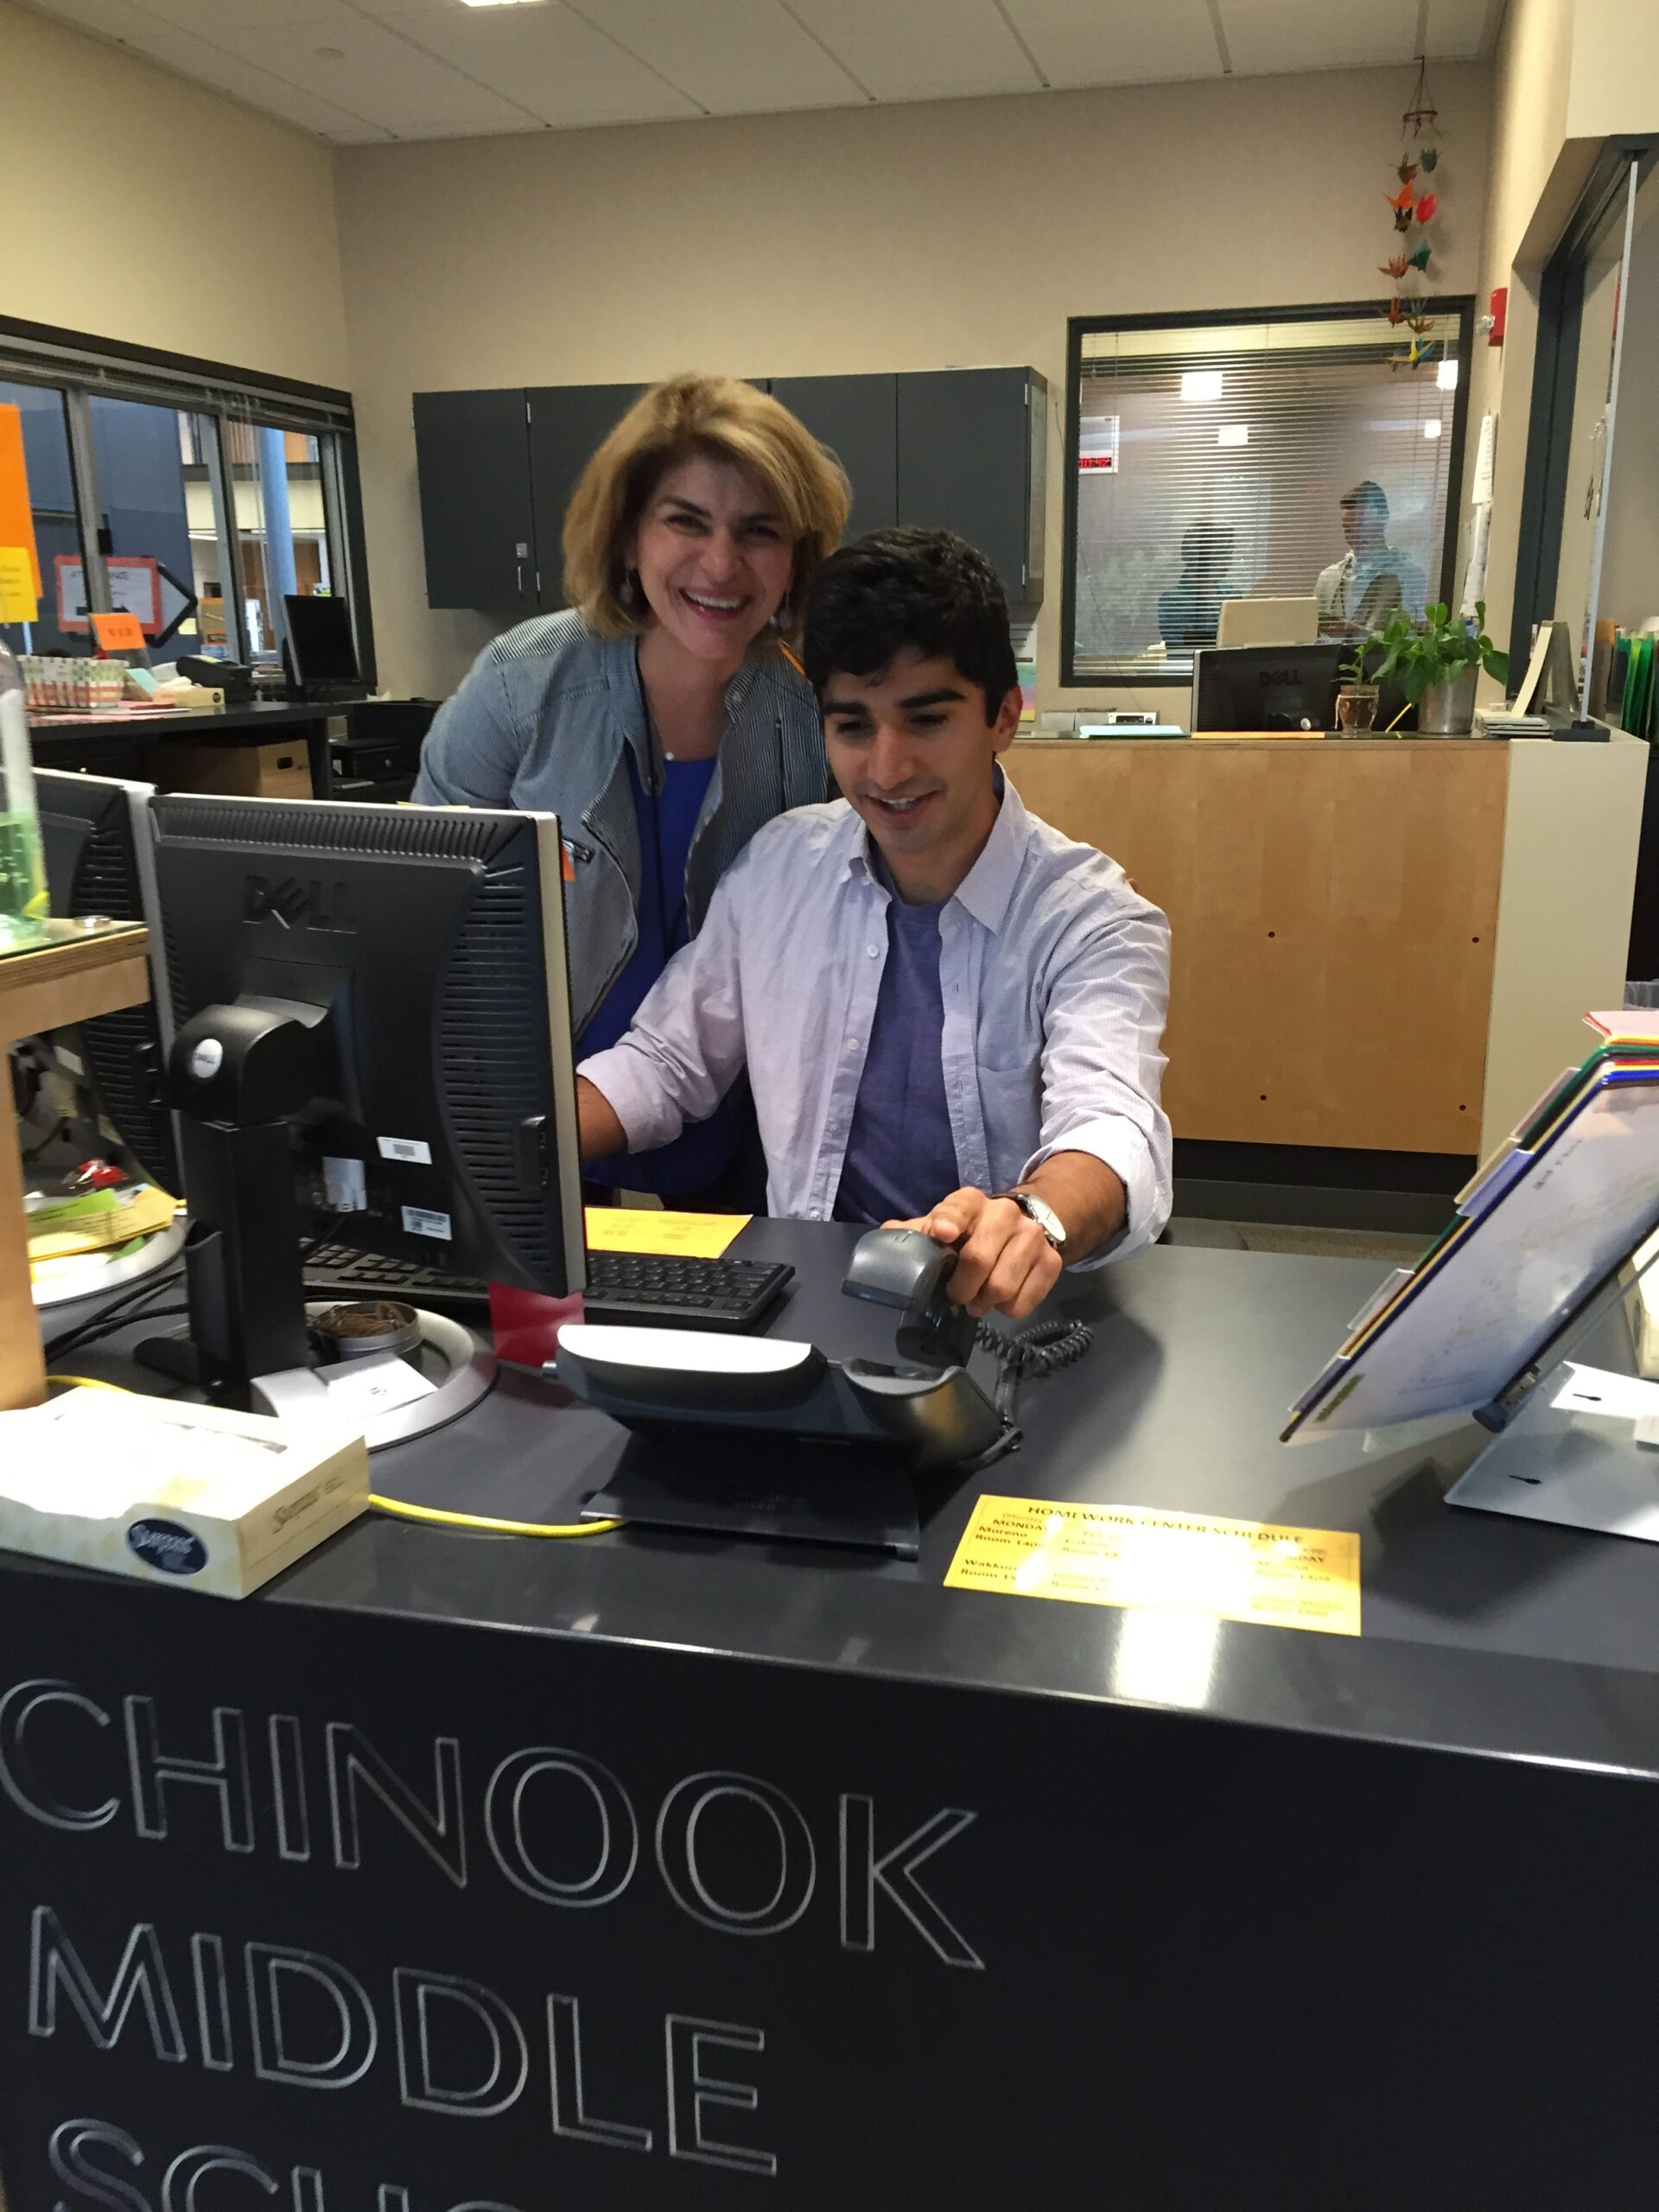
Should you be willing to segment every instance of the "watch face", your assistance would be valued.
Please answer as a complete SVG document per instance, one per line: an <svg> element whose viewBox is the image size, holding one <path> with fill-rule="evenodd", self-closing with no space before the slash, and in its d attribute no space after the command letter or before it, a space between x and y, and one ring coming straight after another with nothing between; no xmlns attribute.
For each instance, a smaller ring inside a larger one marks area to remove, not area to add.
<svg viewBox="0 0 1659 2212"><path fill-rule="evenodd" d="M1056 1247L1063 1247L1065 1240L1064 1227L1056 1213L1045 1201L1031 1193L1020 1193L1019 1202L1023 1209Z"/></svg>

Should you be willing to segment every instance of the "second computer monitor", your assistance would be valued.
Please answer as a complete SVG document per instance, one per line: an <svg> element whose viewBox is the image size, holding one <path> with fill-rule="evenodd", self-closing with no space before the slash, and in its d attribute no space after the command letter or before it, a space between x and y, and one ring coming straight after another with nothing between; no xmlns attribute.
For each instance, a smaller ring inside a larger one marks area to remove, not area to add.
<svg viewBox="0 0 1659 2212"><path fill-rule="evenodd" d="M283 606L294 681L302 688L359 685L361 677L347 601L332 594L284 595Z"/></svg>
<svg viewBox="0 0 1659 2212"><path fill-rule="evenodd" d="M1217 731L1274 734L1322 734L1333 728L1335 696L1343 645L1335 642L1289 647L1202 648L1195 653L1191 727L1194 732Z"/></svg>
<svg viewBox="0 0 1659 2212"><path fill-rule="evenodd" d="M154 786L37 768L35 780L48 896L53 914L67 918L99 915L118 920L145 922L151 933L152 996L147 1003L105 1014L52 1033L46 1040L60 1071L72 1081L92 1122L106 1124L130 1160L123 1162L175 1196L181 1186L173 1119L165 1100L165 1054L170 1041L166 976L162 962L148 805Z"/></svg>

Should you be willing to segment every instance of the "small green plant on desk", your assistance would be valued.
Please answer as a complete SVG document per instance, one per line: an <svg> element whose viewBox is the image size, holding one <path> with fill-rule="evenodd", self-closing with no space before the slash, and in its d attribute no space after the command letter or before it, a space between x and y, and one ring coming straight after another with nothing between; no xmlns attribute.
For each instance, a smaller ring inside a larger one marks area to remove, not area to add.
<svg viewBox="0 0 1659 2212"><path fill-rule="evenodd" d="M1420 706L1420 725L1427 734L1463 734L1471 727L1475 677L1482 668L1497 682L1508 683L1509 658L1485 632L1485 602L1478 602L1472 628L1442 603L1430 604L1421 624L1401 607L1391 608L1381 628L1372 632L1357 648L1351 666L1358 671L1353 681L1378 687L1391 679L1398 683L1408 706ZM1394 728L1408 709L1403 707L1388 728Z"/></svg>

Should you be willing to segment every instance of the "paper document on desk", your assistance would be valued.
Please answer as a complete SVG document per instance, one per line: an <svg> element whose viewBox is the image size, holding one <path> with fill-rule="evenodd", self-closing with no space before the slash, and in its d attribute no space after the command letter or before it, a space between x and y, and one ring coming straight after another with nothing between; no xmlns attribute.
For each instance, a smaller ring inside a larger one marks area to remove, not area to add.
<svg viewBox="0 0 1659 2212"><path fill-rule="evenodd" d="M753 1217L748 1215L687 1212L644 1208L589 1207L586 1211L586 1235L588 1249L595 1251L715 1259L721 1257Z"/></svg>
<svg viewBox="0 0 1659 2212"><path fill-rule="evenodd" d="M981 1496L945 1579L945 1587L1130 1608L1147 1607L1350 1636L1360 1634L1359 1537L1356 1532L1303 1529L1173 1510L988 1496Z"/></svg>

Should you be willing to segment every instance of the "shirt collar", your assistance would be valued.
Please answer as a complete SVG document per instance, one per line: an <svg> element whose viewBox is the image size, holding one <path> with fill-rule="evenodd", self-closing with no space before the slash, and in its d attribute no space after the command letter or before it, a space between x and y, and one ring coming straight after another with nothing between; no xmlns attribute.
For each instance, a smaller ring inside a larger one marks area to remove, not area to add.
<svg viewBox="0 0 1659 2212"><path fill-rule="evenodd" d="M650 770L643 693L638 669L636 635L631 634L619 639L603 638L597 639L612 714L633 751L641 781L649 787ZM751 652L728 683L724 696L728 716L735 716L751 696L762 671L759 658Z"/></svg>
<svg viewBox="0 0 1659 2212"><path fill-rule="evenodd" d="M1029 839L1030 818L1016 790L1007 779L999 763L993 771L1001 801L998 814L985 847L953 896L976 920L994 932L1000 931L1014 889ZM847 811L847 869L850 876L865 879L885 891L867 826L849 804Z"/></svg>

